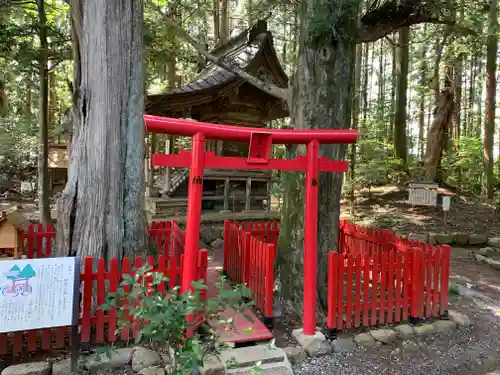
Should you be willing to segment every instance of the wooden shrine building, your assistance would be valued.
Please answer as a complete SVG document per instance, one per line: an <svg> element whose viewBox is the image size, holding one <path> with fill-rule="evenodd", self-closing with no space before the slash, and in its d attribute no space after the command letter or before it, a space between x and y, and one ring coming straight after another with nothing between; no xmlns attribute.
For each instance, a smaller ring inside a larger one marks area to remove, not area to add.
<svg viewBox="0 0 500 375"><path fill-rule="evenodd" d="M232 125L258 127L266 127L267 122L288 116L287 103L252 85L240 77L212 63L208 63L195 80L183 86L161 94L149 95L146 102L146 114L178 118L188 118L204 122ZM271 179L271 171L233 170L214 170L206 169L204 179L204 194L203 205L204 211L222 211L265 210L270 208L269 186ZM274 48L272 35L265 21L259 21L255 26L212 51L212 55L240 68L263 81L271 82L279 87L288 87L288 78L281 65ZM185 214L187 206L187 169L173 169L167 168L163 179L164 184L159 197L155 197L156 215L162 217ZM248 143L207 141L207 150L222 156L242 156L248 154ZM169 143L170 152L175 153L189 144L182 146L182 140L171 137Z"/></svg>

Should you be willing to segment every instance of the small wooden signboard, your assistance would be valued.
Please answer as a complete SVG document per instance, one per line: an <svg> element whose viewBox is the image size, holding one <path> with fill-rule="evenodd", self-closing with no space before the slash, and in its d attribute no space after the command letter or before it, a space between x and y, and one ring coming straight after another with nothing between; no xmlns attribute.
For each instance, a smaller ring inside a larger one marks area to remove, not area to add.
<svg viewBox="0 0 500 375"><path fill-rule="evenodd" d="M427 183L423 182L417 183L414 182L409 184L409 196L408 203L414 206L428 206L437 207L437 201L438 191L439 185L435 183Z"/></svg>
<svg viewBox="0 0 500 375"><path fill-rule="evenodd" d="M62 257L60 258L21 259L8 260L0 262L0 333L6 333L68 326L72 326L72 355L71 359L72 371L76 370L79 341L78 328L80 277L80 257Z"/></svg>

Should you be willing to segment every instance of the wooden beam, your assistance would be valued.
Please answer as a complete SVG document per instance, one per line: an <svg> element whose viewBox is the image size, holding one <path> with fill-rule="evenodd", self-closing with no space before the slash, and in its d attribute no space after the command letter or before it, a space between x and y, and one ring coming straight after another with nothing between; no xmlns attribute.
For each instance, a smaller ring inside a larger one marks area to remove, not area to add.
<svg viewBox="0 0 500 375"><path fill-rule="evenodd" d="M245 211L247 211L251 210L251 187L252 179L250 178L248 178L246 184L245 204Z"/></svg>

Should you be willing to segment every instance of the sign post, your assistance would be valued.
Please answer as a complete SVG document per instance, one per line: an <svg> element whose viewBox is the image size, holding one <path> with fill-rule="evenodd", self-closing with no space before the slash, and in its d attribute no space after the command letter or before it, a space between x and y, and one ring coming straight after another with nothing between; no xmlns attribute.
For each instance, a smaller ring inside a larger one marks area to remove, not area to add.
<svg viewBox="0 0 500 375"><path fill-rule="evenodd" d="M21 331L70 326L72 327L72 347L71 362L72 370L76 372L79 342L78 332L80 275L80 257L62 257L60 258L23 259L7 260L0 262L0 333L7 333Z"/></svg>
<svg viewBox="0 0 500 375"><path fill-rule="evenodd" d="M442 199L442 208L444 212L444 224L447 225L447 214L450 209L451 202L451 198L448 196L443 196Z"/></svg>

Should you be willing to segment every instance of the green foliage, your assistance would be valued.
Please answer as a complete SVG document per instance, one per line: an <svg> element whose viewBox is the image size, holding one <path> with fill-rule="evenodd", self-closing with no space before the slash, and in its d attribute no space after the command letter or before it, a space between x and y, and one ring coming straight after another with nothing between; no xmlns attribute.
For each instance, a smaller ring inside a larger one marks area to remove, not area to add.
<svg viewBox="0 0 500 375"><path fill-rule="evenodd" d="M462 191L474 194L481 194L481 188L483 153L484 148L480 137L462 137L460 140L460 146L458 152L449 152L444 155L442 165L442 170L445 174L445 178L452 184L461 188Z"/></svg>
<svg viewBox="0 0 500 375"><path fill-rule="evenodd" d="M140 330L136 338L136 344L147 344L168 350L172 363L172 374L179 375L199 373L205 355L214 350L217 336L208 326L204 327L208 333L202 336L196 332L191 338L186 333L193 328L193 322L188 320L188 316L198 316L202 313L207 320L217 319L223 323L232 324L231 318L223 320L217 315L228 308L243 314L252 304L243 301L251 297L251 292L245 285L238 285L229 290L225 285L226 281L224 277L220 278L216 285L219 292L217 297L208 299L204 302L201 293L207 289L202 280L192 283L193 292L180 293L178 286L166 293L159 293L158 286L163 283L168 283L168 279L163 274L151 271L151 267L147 266L137 270L135 277L125 275L117 291L108 295L105 303L99 308L106 311L116 308L119 321L117 332L124 328L132 328L132 320L127 317L147 322Z"/></svg>

